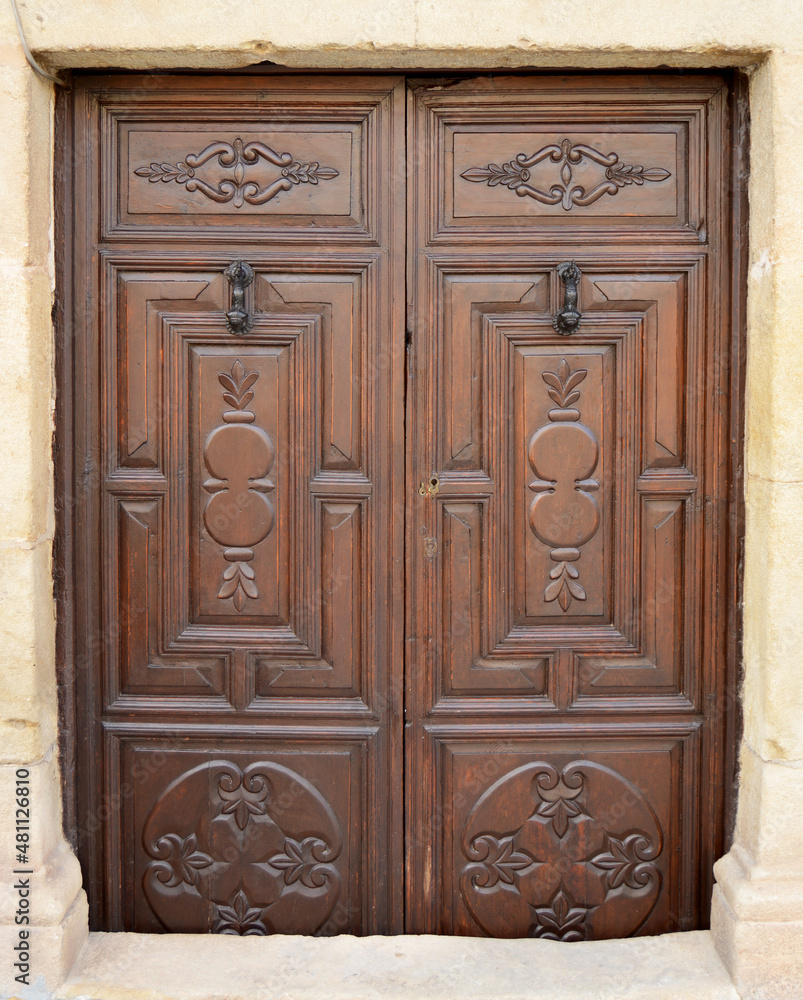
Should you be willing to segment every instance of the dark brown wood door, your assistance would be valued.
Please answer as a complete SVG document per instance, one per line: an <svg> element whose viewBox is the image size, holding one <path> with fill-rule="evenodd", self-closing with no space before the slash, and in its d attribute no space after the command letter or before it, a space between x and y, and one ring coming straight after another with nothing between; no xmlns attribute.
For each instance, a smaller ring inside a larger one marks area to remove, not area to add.
<svg viewBox="0 0 803 1000"><path fill-rule="evenodd" d="M95 929L239 934L424 932L582 939L704 926L713 859L723 851L734 740L728 703L735 582L732 448L738 447L738 337L733 337L729 88L721 77L495 77L427 82L388 76L251 75L81 77L64 117L65 240L76 248L62 298L62 641L68 824L83 865Z"/></svg>
<svg viewBox="0 0 803 1000"><path fill-rule="evenodd" d="M75 425L79 506L75 560L78 675L77 826L95 928L237 934L401 931L403 910L400 686L403 618L402 482L403 478L403 179L389 183L404 143L404 83L398 78L206 77L88 79L77 84L75 121L77 158L75 218L80 247L74 296L82 336L76 339Z"/></svg>
<svg viewBox="0 0 803 1000"><path fill-rule="evenodd" d="M705 922L713 862L722 851L726 724L719 697L726 688L725 656L730 578L726 509L730 382L729 222L727 90L721 79L552 77L469 80L447 87L422 81L410 89L411 345L408 422L410 503L408 529L408 810L409 931L573 940L688 928Z"/></svg>

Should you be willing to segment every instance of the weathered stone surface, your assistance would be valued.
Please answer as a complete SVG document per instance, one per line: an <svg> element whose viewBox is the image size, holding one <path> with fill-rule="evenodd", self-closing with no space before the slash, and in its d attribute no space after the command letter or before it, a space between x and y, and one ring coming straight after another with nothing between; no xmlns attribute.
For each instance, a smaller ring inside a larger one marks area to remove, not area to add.
<svg viewBox="0 0 803 1000"><path fill-rule="evenodd" d="M609 942L584 943L568 946L541 940L502 941L428 936L309 939L294 937L255 938L178 936L145 938L137 935L93 934L74 971L58 997L121 1000L197 1000L214 997L229 1000L407 1000L583 1000L736 1000L737 996L706 932Z"/></svg>
<svg viewBox="0 0 803 1000"><path fill-rule="evenodd" d="M52 443L53 421L52 382L53 364L51 306L51 278L45 269L4 264L0 261L0 369L3 373L0 397L0 461L3 469L14 473L0 475L0 547L18 543L29 545L44 537L53 538Z"/></svg>
<svg viewBox="0 0 803 1000"><path fill-rule="evenodd" d="M56 705L54 647L54 610L52 594L52 567L50 542L42 541L31 548L14 546L1 547L2 571L0 575L0 736L0 763L28 764L37 760L47 753L54 741L56 733Z"/></svg>
<svg viewBox="0 0 803 1000"><path fill-rule="evenodd" d="M33 74L25 64L20 65L18 44L16 54L8 63L0 63L0 120L3 126L3 141L0 145L0 212L0 264L47 265L51 253L50 226L50 208L52 201L52 88ZM0 35L0 46L7 35L4 30Z"/></svg>
<svg viewBox="0 0 803 1000"><path fill-rule="evenodd" d="M796 1000L803 995L803 920L777 919L758 921L748 919L742 914L734 911L724 891L717 885L714 892L712 911L712 935L718 951L730 973L741 1000Z"/></svg>
<svg viewBox="0 0 803 1000"><path fill-rule="evenodd" d="M88 3L77 0L21 0L20 5L31 48L55 65L144 67L181 66L241 66L264 59L291 66L436 66L441 67L718 65L751 62L771 48L803 48L803 24L795 15L793 0L764 4L711 0L704 4L683 0L668 5L658 0L585 0L568 8L558 0L511 0L501 5L480 0L384 0L342 0L325 4L310 0L242 4L234 0L217 0L200 7L185 0L168 4L150 0L135 4L122 0Z"/></svg>
<svg viewBox="0 0 803 1000"><path fill-rule="evenodd" d="M744 647L745 673L743 696L745 740L763 759L792 761L803 759L803 688L800 665L803 660L803 615L800 598L803 582L797 580L798 555L803 549L803 484L770 482L759 477L749 477L747 489L747 543L745 557L744 602Z"/></svg>

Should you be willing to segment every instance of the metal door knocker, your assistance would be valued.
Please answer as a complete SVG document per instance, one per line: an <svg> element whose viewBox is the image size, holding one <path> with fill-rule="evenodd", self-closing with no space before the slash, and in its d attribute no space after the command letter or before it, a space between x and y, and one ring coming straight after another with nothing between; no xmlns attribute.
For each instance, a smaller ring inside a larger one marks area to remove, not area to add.
<svg viewBox="0 0 803 1000"><path fill-rule="evenodd" d="M578 308L578 285L581 275L579 268L573 261L560 263L557 267L557 272L564 284L564 302L563 307L555 316L553 320L553 327L558 334L567 336L577 331L581 321L581 314Z"/></svg>
<svg viewBox="0 0 803 1000"><path fill-rule="evenodd" d="M228 331L235 335L243 335L249 332L252 326L252 320L245 308L245 290L252 282L254 278L254 272L252 266L241 260L233 260L225 270L225 275L232 287L231 298L231 308L226 314L226 323Z"/></svg>

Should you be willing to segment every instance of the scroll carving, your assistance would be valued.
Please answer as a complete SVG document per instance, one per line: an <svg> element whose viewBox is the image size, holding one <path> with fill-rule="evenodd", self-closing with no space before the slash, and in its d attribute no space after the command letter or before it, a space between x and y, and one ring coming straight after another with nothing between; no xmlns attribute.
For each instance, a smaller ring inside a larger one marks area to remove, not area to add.
<svg viewBox="0 0 803 1000"><path fill-rule="evenodd" d="M340 895L341 877L336 862L342 851L342 834L333 810L317 790L297 773L281 765L261 760L242 769L230 761L218 760L191 769L174 781L156 801L143 830L143 844L149 859L143 878L143 889L153 911L168 931L205 931L246 937L273 933L316 933L330 916Z"/></svg>
<svg viewBox="0 0 803 1000"><path fill-rule="evenodd" d="M536 430L530 439L528 450L529 463L537 478L528 486L536 495L529 508L529 524L536 537L550 547L550 556L555 565L549 574L550 580L544 591L544 601L548 603L556 600L565 613L574 600L585 601L587 595L579 580L580 547L594 536L600 524L600 511L592 493L599 489L599 481L590 477L598 464L599 444L593 432L580 421L580 412L574 405L580 398L578 387L587 376L587 369L571 370L566 359L561 359L555 372L547 370L542 376L548 387L548 395L558 405L548 411L549 422Z"/></svg>
<svg viewBox="0 0 803 1000"><path fill-rule="evenodd" d="M300 162L289 152L278 153L262 142L257 141L245 142L239 137L232 143L217 140L199 152L186 154L183 160L175 164L154 162L136 169L135 174L152 182L175 183L184 186L189 193L197 191L216 203L233 203L235 208L242 208L244 204L253 205L265 204L281 193L301 184L317 184L321 181L334 179L340 174L334 167L322 166L317 162ZM219 166L231 168L231 175L218 180L204 179L196 173L197 169L215 160ZM278 174L266 182L246 175L249 169L259 165L260 159L278 170Z"/></svg>
<svg viewBox="0 0 803 1000"><path fill-rule="evenodd" d="M224 600L231 598L237 611L242 611L248 598L257 599L259 595L254 569L249 565L254 557L254 547L266 538L274 526L274 508L266 494L274 490L274 485L267 477L274 463L275 448L270 436L263 429L252 426L256 415L246 408L254 397L253 387L259 378L258 372L247 372L238 358L229 373L223 371L217 376L223 389L223 400L231 407L222 413L223 424L212 430L205 443L203 452L204 462L211 477L202 486L211 495L204 512L204 523L211 537L224 547L223 556L229 565L225 568L218 598Z"/></svg>
<svg viewBox="0 0 803 1000"><path fill-rule="evenodd" d="M663 835L655 813L641 793L620 774L598 763L576 760L561 769L545 762L530 763L505 775L481 796L469 815L462 834L462 852L467 862L460 872L460 890L467 907L483 929L492 936L504 929L506 936L530 936L561 941L575 941L612 936L626 936L637 931L655 906L663 879L656 861L663 847ZM501 816L513 816L510 829L498 828ZM611 810L611 803L627 803L627 809Z"/></svg>
<svg viewBox="0 0 803 1000"><path fill-rule="evenodd" d="M545 146L529 156L521 152L512 160L502 164L490 163L484 167L472 167L460 175L472 183L486 183L490 187L502 185L522 197L526 196L546 205L561 205L566 212L577 206L589 206L606 195L615 195L626 186L663 181L671 176L670 171L660 167L648 167L623 163L617 153L604 154L586 144L574 144L566 137L560 143ZM545 161L559 165L558 180L545 191L531 184L531 168ZM574 181L573 168L584 161L588 160L604 168L603 177L589 190Z"/></svg>

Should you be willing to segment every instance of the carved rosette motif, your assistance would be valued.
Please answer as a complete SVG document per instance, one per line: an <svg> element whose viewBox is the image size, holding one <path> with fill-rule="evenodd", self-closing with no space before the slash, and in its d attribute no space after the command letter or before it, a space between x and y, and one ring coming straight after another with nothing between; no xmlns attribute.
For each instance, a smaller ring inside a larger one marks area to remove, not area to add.
<svg viewBox="0 0 803 1000"><path fill-rule="evenodd" d="M549 546L551 559L556 563L544 592L544 601L548 603L556 600L564 612L568 610L573 600L586 601L586 593L579 580L579 570L575 564L580 558L580 547L594 536L600 524L600 511L592 493L599 489L599 481L590 477L599 460L599 445L593 432L580 421L580 411L572 405L581 397L577 388L587 375L587 369L571 370L567 361L561 358L556 372L546 371L542 376L547 385L550 398L558 405L548 411L549 422L536 430L530 439L528 449L529 464L537 477L528 487L537 494L529 507L529 524L536 537Z"/></svg>
<svg viewBox="0 0 803 1000"><path fill-rule="evenodd" d="M198 191L214 202L221 203L233 202L235 208L242 208L244 204L260 205L270 201L281 193L301 184L317 185L320 181L331 180L340 175L334 167L322 166L317 162L298 162L290 152L278 153L264 143L257 141L245 142L239 137L232 143L217 141L210 144L197 154L189 153L177 164L153 162L134 171L137 176L146 178L151 182L176 183L183 186L190 192ZM195 170L214 160L221 166L232 169L231 175L215 181L198 176ZM260 159L278 169L278 175L266 183L247 176L248 169L259 165Z"/></svg>
<svg viewBox="0 0 803 1000"><path fill-rule="evenodd" d="M562 941L575 941L612 936L627 936L637 931L653 910L663 881L656 861L663 848L662 831L652 808L635 786L613 770L595 762L575 761L560 769L546 762L531 763L510 772L485 791L467 818L462 835L462 851L467 862L460 871L460 892L474 919L489 935L530 936ZM500 816L509 817L508 832L500 832Z"/></svg>
<svg viewBox="0 0 803 1000"><path fill-rule="evenodd" d="M167 931L203 932L249 936L273 933L316 933L329 918L340 895L341 879L335 862L342 851L342 833L333 811L317 790L296 772L276 763L259 761L242 769L232 762L219 760L197 766L179 777L161 794L144 825L143 844L149 859L143 878L143 891L153 911Z"/></svg>
<svg viewBox="0 0 803 1000"><path fill-rule="evenodd" d="M254 397L253 387L259 376L257 372L247 372L238 358L229 373L221 372L218 377L223 389L223 399L230 406L222 414L223 425L213 429L206 439L203 451L204 462L211 477L202 486L211 495L204 511L204 523L211 537L224 547L223 557L229 564L224 570L218 598L224 600L231 598L237 611L242 611L248 598L257 599L259 595L254 569L249 565L254 557L254 547L267 537L274 525L275 516L272 502L264 495L274 490L274 484L266 478L274 462L275 449L270 437L263 429L252 426L256 415L246 408Z"/></svg>
<svg viewBox="0 0 803 1000"><path fill-rule="evenodd" d="M589 206L606 195L614 195L625 186L664 181L671 176L670 171L659 167L647 167L623 163L616 152L604 154L586 144L574 144L566 137L560 143L545 146L529 156L521 152L512 160L502 164L490 163L484 167L473 167L460 174L464 179L474 183L487 183L488 187L504 186L521 197L527 196L545 205L561 205L566 212L576 206ZM604 167L604 176L591 190L574 183L573 166L579 165L584 159ZM559 178L546 192L530 183L532 168L545 161L560 165Z"/></svg>

